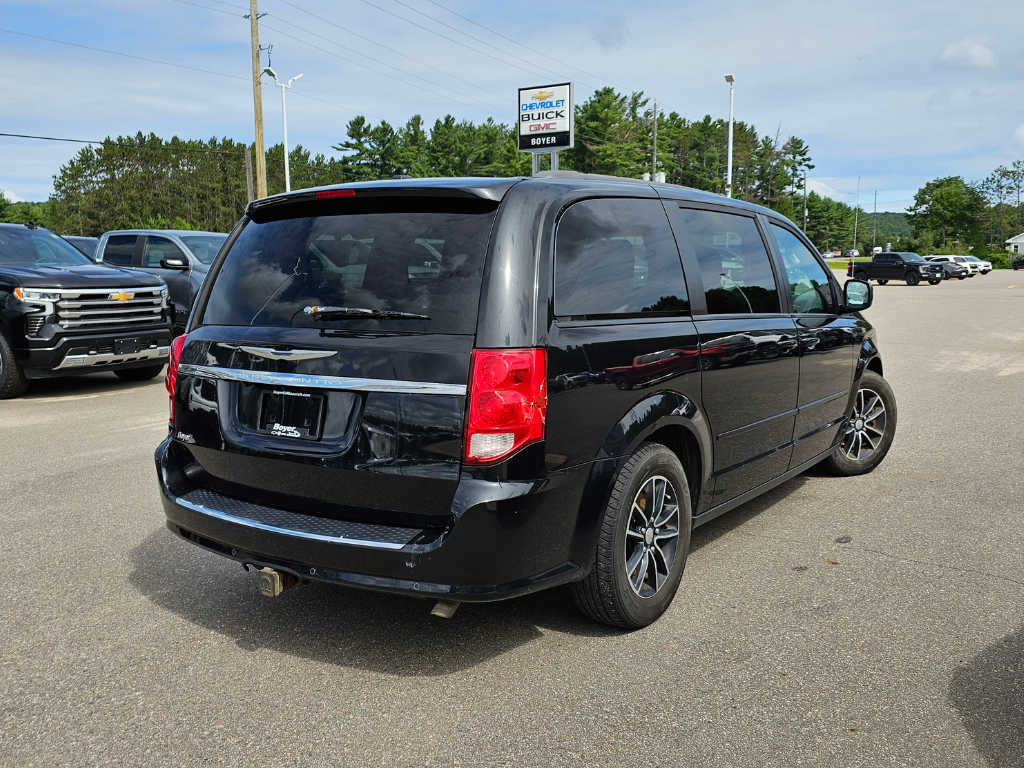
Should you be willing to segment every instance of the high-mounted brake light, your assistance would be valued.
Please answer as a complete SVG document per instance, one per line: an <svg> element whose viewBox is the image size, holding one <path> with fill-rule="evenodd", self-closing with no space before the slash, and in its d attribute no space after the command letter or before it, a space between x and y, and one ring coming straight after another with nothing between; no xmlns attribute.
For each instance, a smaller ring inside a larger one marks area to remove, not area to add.
<svg viewBox="0 0 1024 768"><path fill-rule="evenodd" d="M335 198L348 197L352 197L356 196L356 191L353 189L334 189L332 190L324 190L316 192L316 198L319 199Z"/></svg>
<svg viewBox="0 0 1024 768"><path fill-rule="evenodd" d="M547 400L546 381L546 352L541 349L495 350L477 349L472 353L464 454L467 464L491 464L502 460L526 445L544 439Z"/></svg>
<svg viewBox="0 0 1024 768"><path fill-rule="evenodd" d="M165 385L169 395L169 424L173 426L175 421L174 402L181 353L186 340L186 335L182 335L175 338L170 345L168 363L165 378Z"/></svg>

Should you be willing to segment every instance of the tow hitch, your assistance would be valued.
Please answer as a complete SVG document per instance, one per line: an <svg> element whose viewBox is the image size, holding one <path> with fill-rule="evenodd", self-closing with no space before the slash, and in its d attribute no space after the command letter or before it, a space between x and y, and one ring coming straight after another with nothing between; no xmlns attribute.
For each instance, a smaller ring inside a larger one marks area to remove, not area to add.
<svg viewBox="0 0 1024 768"><path fill-rule="evenodd" d="M300 579L291 573L278 571L264 566L258 573L258 585L260 593L264 596L272 598L278 596L283 592L287 590L300 585Z"/></svg>

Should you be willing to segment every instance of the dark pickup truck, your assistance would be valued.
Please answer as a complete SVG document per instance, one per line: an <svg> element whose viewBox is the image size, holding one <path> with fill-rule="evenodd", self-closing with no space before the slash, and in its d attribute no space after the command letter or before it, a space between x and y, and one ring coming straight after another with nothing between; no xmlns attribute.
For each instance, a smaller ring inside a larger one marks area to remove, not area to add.
<svg viewBox="0 0 1024 768"><path fill-rule="evenodd" d="M908 285L914 286L925 280L932 285L940 284L944 277L943 267L939 264L931 262L916 253L908 252L885 252L875 255L870 263L851 263L847 269L847 276L862 280L875 280L880 285L884 285L891 280L903 280Z"/></svg>
<svg viewBox="0 0 1024 768"><path fill-rule="evenodd" d="M171 340L171 309L166 285L156 276L96 264L66 241L47 230L30 225L0 224L0 400L24 394L30 379L111 370L122 379L138 381L159 376L166 361Z"/></svg>

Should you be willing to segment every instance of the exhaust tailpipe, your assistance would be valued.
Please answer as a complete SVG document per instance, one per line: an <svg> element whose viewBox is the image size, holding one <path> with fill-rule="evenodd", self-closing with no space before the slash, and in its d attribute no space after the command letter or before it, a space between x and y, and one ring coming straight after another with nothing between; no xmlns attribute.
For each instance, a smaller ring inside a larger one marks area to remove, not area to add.
<svg viewBox="0 0 1024 768"><path fill-rule="evenodd" d="M448 619L452 618L452 617L460 605L460 603L456 601L446 600L442 599L437 601L430 614Z"/></svg>

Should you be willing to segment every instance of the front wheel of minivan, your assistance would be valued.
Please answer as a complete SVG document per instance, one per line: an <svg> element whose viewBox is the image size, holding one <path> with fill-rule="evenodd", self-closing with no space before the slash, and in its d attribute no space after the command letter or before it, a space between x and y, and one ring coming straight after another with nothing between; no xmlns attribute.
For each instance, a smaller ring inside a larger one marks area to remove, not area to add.
<svg viewBox="0 0 1024 768"><path fill-rule="evenodd" d="M674 452L658 443L643 443L626 462L615 483L603 515L596 552L586 579L570 585L574 601L583 613L596 621L627 629L641 628L657 620L670 604L678 587L689 551L692 517L688 482L682 466Z"/></svg>
<svg viewBox="0 0 1024 768"><path fill-rule="evenodd" d="M822 462L821 466L832 474L839 476L853 476L870 472L882 461L890 449L895 433L897 422L897 409L895 397L890 386L883 377L871 371L865 371L860 381L853 412L845 427L843 438L833 454Z"/></svg>

